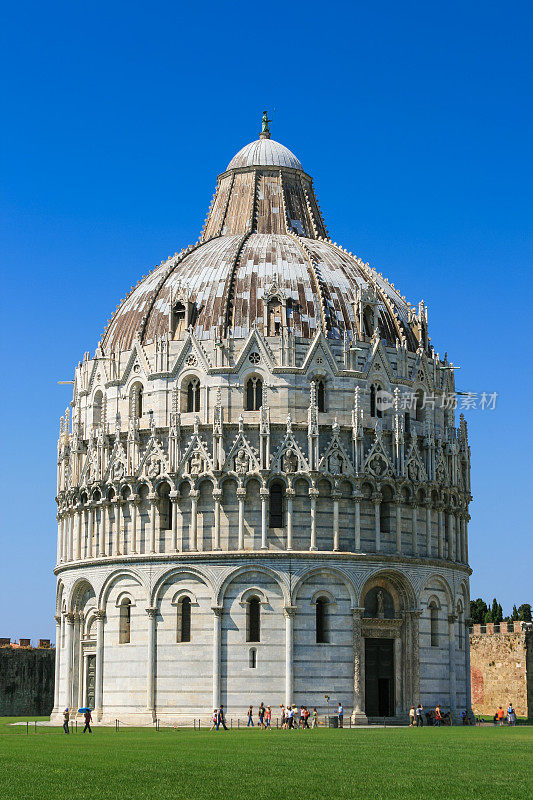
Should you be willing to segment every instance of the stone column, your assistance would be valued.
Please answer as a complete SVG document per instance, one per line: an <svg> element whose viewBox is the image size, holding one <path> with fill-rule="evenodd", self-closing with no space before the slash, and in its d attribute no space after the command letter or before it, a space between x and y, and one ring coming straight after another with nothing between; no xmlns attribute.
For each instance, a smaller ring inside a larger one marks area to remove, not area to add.
<svg viewBox="0 0 533 800"><path fill-rule="evenodd" d="M426 504L426 553L427 557L431 557L432 553L432 517L431 504L429 500Z"/></svg>
<svg viewBox="0 0 533 800"><path fill-rule="evenodd" d="M448 560L455 561L454 534L454 516L450 511L448 514Z"/></svg>
<svg viewBox="0 0 533 800"><path fill-rule="evenodd" d="M85 706L83 694L84 674L83 641L83 614L77 614L77 628L78 632L77 639L78 667L78 679L77 706L80 707Z"/></svg>
<svg viewBox="0 0 533 800"><path fill-rule="evenodd" d="M367 718L365 708L365 665L364 642L362 635L362 617L364 612L364 608L358 607L352 608L353 620L353 649L354 671L354 702L352 718L352 722L366 722Z"/></svg>
<svg viewBox="0 0 533 800"><path fill-rule="evenodd" d="M461 563L466 563L465 554L465 545L464 522L464 515L460 514L458 518L459 536L459 548L458 553L460 553L460 559Z"/></svg>
<svg viewBox="0 0 533 800"><path fill-rule="evenodd" d="M212 609L214 615L213 622L213 691L212 704L214 709L219 708L221 699L221 647L222 625L222 620L223 606L213 606Z"/></svg>
<svg viewBox="0 0 533 800"><path fill-rule="evenodd" d="M444 557L444 511L442 507L438 507L438 558L441 559Z"/></svg>
<svg viewBox="0 0 533 800"><path fill-rule="evenodd" d="M104 625L105 611L101 610L97 610L96 614L97 622L96 651L95 680L95 715L97 720L102 719L103 707L103 667L104 645Z"/></svg>
<svg viewBox="0 0 533 800"><path fill-rule="evenodd" d="M61 527L62 529L61 536L62 562L66 562L67 558L67 521L68 519L66 511L62 511L62 523Z"/></svg>
<svg viewBox="0 0 533 800"><path fill-rule="evenodd" d="M56 519L58 523L57 548L56 564L59 564L62 559L62 518L60 513L56 514Z"/></svg>
<svg viewBox="0 0 533 800"><path fill-rule="evenodd" d="M464 622L465 626L465 679L466 683L465 687L466 697L466 710L469 716L472 716L471 699L471 683L470 660L470 651L469 630L471 622L470 618L465 618Z"/></svg>
<svg viewBox="0 0 533 800"><path fill-rule="evenodd" d="M359 552L361 549L361 535L360 512L360 504L361 498L359 493L355 493L353 496L354 502L354 547L356 552Z"/></svg>
<svg viewBox="0 0 533 800"><path fill-rule="evenodd" d="M340 548L339 515L339 499L341 496L340 492L334 490L331 495L333 500L333 551L338 551Z"/></svg>
<svg viewBox="0 0 533 800"><path fill-rule="evenodd" d="M372 499L374 503L375 521L375 551L378 552L381 550L380 532L380 514L381 494L378 492L373 494Z"/></svg>
<svg viewBox="0 0 533 800"><path fill-rule="evenodd" d="M76 506L73 512L73 560L79 561L81 557L81 516L82 512L80 506Z"/></svg>
<svg viewBox="0 0 533 800"><path fill-rule="evenodd" d="M263 487L260 489L261 507L261 550L268 550L268 545L267 536L268 532L267 525L267 505L269 496L269 492L268 488Z"/></svg>
<svg viewBox="0 0 533 800"><path fill-rule="evenodd" d="M291 552L293 548L293 499L295 494L295 490L291 487L288 487L285 492L287 500L287 545L286 549Z"/></svg>
<svg viewBox="0 0 533 800"><path fill-rule="evenodd" d="M66 512L65 523L65 533L66 537L65 548L65 561L70 562L72 558L72 545L71 526L72 514L70 510Z"/></svg>
<svg viewBox="0 0 533 800"><path fill-rule="evenodd" d="M467 564L469 563L468 544L468 523L470 518L467 512L464 519L464 538L465 556L464 563Z"/></svg>
<svg viewBox="0 0 533 800"><path fill-rule="evenodd" d="M197 506L199 494L199 490L194 489L190 491L191 505L190 541L190 551L197 551L198 547L197 538Z"/></svg>
<svg viewBox="0 0 533 800"><path fill-rule="evenodd" d="M415 503L413 503L412 508L412 551L414 556L418 556L418 505Z"/></svg>
<svg viewBox="0 0 533 800"><path fill-rule="evenodd" d="M412 690L412 701L416 706L420 701L420 658L419 635L419 622L422 612L417 609L409 612L411 627L411 668Z"/></svg>
<svg viewBox="0 0 533 800"><path fill-rule="evenodd" d="M112 554L115 556L120 555L121 550L120 549L120 499L117 497L115 497L112 502L114 509L114 522L113 531Z"/></svg>
<svg viewBox="0 0 533 800"><path fill-rule="evenodd" d="M402 505L401 498L396 501L396 552L401 555L402 552Z"/></svg>
<svg viewBox="0 0 533 800"><path fill-rule="evenodd" d="M132 524L132 533L131 552L135 555L138 551L137 529L138 515L138 508L141 501L139 495L133 495L130 499L130 509Z"/></svg>
<svg viewBox="0 0 533 800"><path fill-rule="evenodd" d="M285 705L292 705L293 699L293 629L296 606L284 606L285 624Z"/></svg>
<svg viewBox="0 0 533 800"><path fill-rule="evenodd" d="M65 614L66 630L65 653L65 706L71 708L73 700L72 696L73 676L73 640L75 615L71 613Z"/></svg>
<svg viewBox="0 0 533 800"><path fill-rule="evenodd" d="M403 675L407 672L404 668L402 661L402 641L401 636L396 635L394 639L394 661L395 693L395 711L396 715L400 715L402 712L402 706L404 702L403 681ZM406 637L408 634L406 631Z"/></svg>
<svg viewBox="0 0 533 800"><path fill-rule="evenodd" d="M453 516L454 520L455 540L455 559L458 563L462 561L461 536L461 530L460 526L461 522L459 513Z"/></svg>
<svg viewBox="0 0 533 800"><path fill-rule="evenodd" d="M456 655L455 632L455 623L458 617L454 614L449 614L448 619L449 645L449 692L450 698L449 702L452 719L454 719L456 715Z"/></svg>
<svg viewBox="0 0 533 800"><path fill-rule="evenodd" d="M87 557L92 559L93 555L93 536L94 518L95 510L93 504L89 504L88 509L88 526Z"/></svg>
<svg viewBox="0 0 533 800"><path fill-rule="evenodd" d="M236 495L238 500L238 550L244 550L244 503L246 495L246 489L242 487L238 487L236 491Z"/></svg>
<svg viewBox="0 0 533 800"><path fill-rule="evenodd" d="M169 498L172 505L172 524L171 547L171 552L177 552L178 548L177 537L177 522L178 500L178 492L173 491L169 493ZM215 532L216 530L216 503L215 505Z"/></svg>
<svg viewBox="0 0 533 800"><path fill-rule="evenodd" d="M53 712L58 714L59 710L60 670L61 637L61 614L55 615L56 627L55 654L55 663L54 686L54 707Z"/></svg>
<svg viewBox="0 0 533 800"><path fill-rule="evenodd" d="M150 553L156 553L156 511L157 495L154 493L149 493L148 498L150 502L150 527L149 550Z"/></svg>
<svg viewBox="0 0 533 800"><path fill-rule="evenodd" d="M100 522L99 539L99 557L103 557L106 556L106 525L107 509L107 505L106 501L102 499L100 506L101 514Z"/></svg>
<svg viewBox="0 0 533 800"><path fill-rule="evenodd" d="M156 633L157 607L148 607L146 611L148 615L148 638L147 661L147 706L148 712L152 714L152 719L155 719L155 681L156 659Z"/></svg>
<svg viewBox="0 0 533 800"><path fill-rule="evenodd" d="M308 491L310 499L310 551L317 551L316 536L316 502L319 495L318 489L312 487Z"/></svg>

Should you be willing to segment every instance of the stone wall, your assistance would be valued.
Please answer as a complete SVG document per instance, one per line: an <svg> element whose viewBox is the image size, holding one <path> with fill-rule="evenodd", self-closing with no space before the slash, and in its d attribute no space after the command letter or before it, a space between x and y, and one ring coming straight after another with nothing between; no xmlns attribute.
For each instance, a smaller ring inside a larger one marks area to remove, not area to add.
<svg viewBox="0 0 533 800"><path fill-rule="evenodd" d="M474 625L470 637L472 709L476 715L493 715L500 704L506 709L510 701L519 716L533 717L533 625L519 622L514 624L500 623L500 625L488 624L486 626Z"/></svg>
<svg viewBox="0 0 533 800"><path fill-rule="evenodd" d="M0 716L18 716L27 715L44 716L49 715L53 707L54 695L54 676L55 648L46 647L14 646L5 643L0 649Z"/></svg>

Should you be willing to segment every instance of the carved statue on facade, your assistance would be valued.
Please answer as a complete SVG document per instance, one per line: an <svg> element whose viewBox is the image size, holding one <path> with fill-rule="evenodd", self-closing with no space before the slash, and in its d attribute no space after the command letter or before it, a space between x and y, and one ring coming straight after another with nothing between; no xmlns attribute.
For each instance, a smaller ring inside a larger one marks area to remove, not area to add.
<svg viewBox="0 0 533 800"><path fill-rule="evenodd" d="M194 451L189 461L190 473L193 476L197 476L204 472L204 460L201 453L198 451Z"/></svg>
<svg viewBox="0 0 533 800"><path fill-rule="evenodd" d="M384 604L384 597L383 593L380 588L377 593L377 618L384 619L385 615Z"/></svg>
<svg viewBox="0 0 533 800"><path fill-rule="evenodd" d="M288 449L283 457L283 470L285 473L292 474L296 472L298 467L298 460L292 449Z"/></svg>
<svg viewBox="0 0 533 800"><path fill-rule="evenodd" d="M243 476L247 474L249 470L249 458L245 451L242 447L238 452L238 453L235 459L235 471L238 475Z"/></svg>

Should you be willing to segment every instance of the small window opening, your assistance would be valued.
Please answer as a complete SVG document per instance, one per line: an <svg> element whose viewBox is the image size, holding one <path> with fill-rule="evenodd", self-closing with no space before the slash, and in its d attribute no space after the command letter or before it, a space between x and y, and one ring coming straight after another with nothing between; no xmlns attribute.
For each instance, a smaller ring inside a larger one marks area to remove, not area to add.
<svg viewBox="0 0 533 800"><path fill-rule="evenodd" d="M196 378L194 378L189 381L187 388L187 412L200 412L200 381Z"/></svg>
<svg viewBox="0 0 533 800"><path fill-rule="evenodd" d="M260 642L260 599L256 596L251 596L247 602L247 641L252 642Z"/></svg>
<svg viewBox="0 0 533 800"><path fill-rule="evenodd" d="M191 600L188 596L184 596L179 599L177 610L177 642L180 643L191 642Z"/></svg>
<svg viewBox="0 0 533 800"><path fill-rule="evenodd" d="M246 384L246 410L251 411L256 411L260 409L262 405L262 391L263 383L260 377L253 376L249 378Z"/></svg>
<svg viewBox="0 0 533 800"><path fill-rule="evenodd" d="M103 397L102 393L100 390L95 393L93 404L93 426L100 426L102 423Z"/></svg>
<svg viewBox="0 0 533 800"><path fill-rule="evenodd" d="M267 309L267 332L269 336L276 336L281 334L282 322L282 305L278 298L274 298L268 302Z"/></svg>
<svg viewBox="0 0 533 800"><path fill-rule="evenodd" d="M252 668L256 668L257 662L257 652L255 648L251 648L249 651L249 667Z"/></svg>
<svg viewBox="0 0 533 800"><path fill-rule="evenodd" d="M434 602L430 604L430 642L432 647L439 647L438 634L438 610L436 605Z"/></svg>
<svg viewBox="0 0 533 800"><path fill-rule="evenodd" d="M328 619L328 599L325 597L319 597L316 602L316 643L325 643L329 642Z"/></svg>
<svg viewBox="0 0 533 800"><path fill-rule="evenodd" d="M122 601L120 605L119 639L119 643L130 643L131 629L131 601L127 598Z"/></svg>
<svg viewBox="0 0 533 800"><path fill-rule="evenodd" d="M323 380L319 380L316 384L316 388L317 408L320 413L325 413L326 409L325 398L325 384Z"/></svg>
<svg viewBox="0 0 533 800"><path fill-rule="evenodd" d="M381 387L378 385L372 384L370 390L370 407L371 417L382 418L382 410L378 402L378 396L381 391Z"/></svg>
<svg viewBox="0 0 533 800"><path fill-rule="evenodd" d="M186 329L187 323L187 319L186 308L184 304L179 302L174 306L173 313L173 334L174 338L178 338Z"/></svg>
<svg viewBox="0 0 533 800"><path fill-rule="evenodd" d="M283 527L283 488L281 483L278 482L273 484L270 489L270 528L279 528Z"/></svg>

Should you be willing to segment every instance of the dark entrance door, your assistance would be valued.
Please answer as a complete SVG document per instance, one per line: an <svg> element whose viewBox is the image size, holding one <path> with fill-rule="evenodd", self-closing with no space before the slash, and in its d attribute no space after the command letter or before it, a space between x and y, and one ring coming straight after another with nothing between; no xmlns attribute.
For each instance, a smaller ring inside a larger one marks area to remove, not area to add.
<svg viewBox="0 0 533 800"><path fill-rule="evenodd" d="M366 715L370 717L380 716L385 717L394 716L395 699L394 694L394 639L379 639L365 638L365 707Z"/></svg>
<svg viewBox="0 0 533 800"><path fill-rule="evenodd" d="M92 709L95 709L95 686L96 664L96 655L89 655L87 658L86 690L86 706Z"/></svg>

